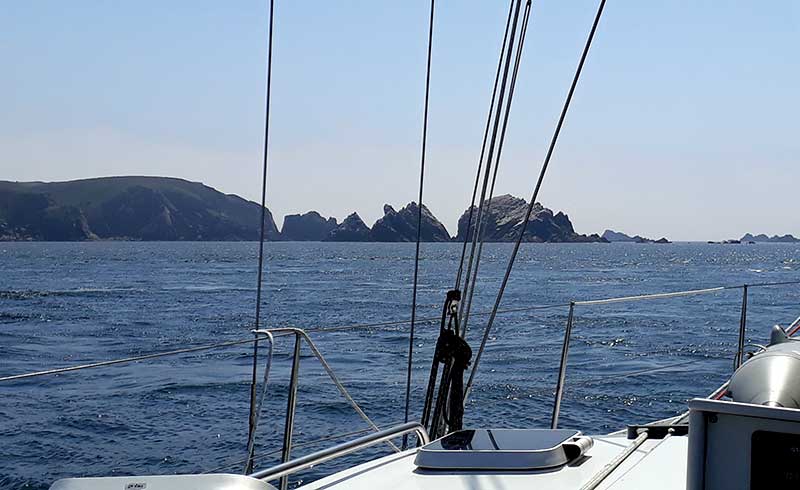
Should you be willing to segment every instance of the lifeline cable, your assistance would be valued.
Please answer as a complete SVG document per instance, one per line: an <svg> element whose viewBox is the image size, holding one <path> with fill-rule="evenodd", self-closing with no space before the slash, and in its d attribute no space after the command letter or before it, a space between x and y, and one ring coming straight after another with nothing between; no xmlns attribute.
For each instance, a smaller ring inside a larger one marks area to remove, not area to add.
<svg viewBox="0 0 800 490"><path fill-rule="evenodd" d="M465 391L464 400L468 396L483 352L506 287L531 214L543 181L573 96L598 25L601 18L606 0L601 0L572 82L553 135L543 164L523 221L521 229L516 241L490 316L478 351L475 359Z"/></svg>

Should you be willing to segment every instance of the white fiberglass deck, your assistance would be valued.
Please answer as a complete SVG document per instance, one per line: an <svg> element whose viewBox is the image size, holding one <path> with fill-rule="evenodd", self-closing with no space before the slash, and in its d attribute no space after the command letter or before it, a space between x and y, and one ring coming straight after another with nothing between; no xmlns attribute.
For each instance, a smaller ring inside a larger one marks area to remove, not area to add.
<svg viewBox="0 0 800 490"><path fill-rule="evenodd" d="M593 446L579 463L552 470L511 472L447 471L420 470L414 464L416 449L378 459L334 474L301 487L308 490L368 490L375 489L420 490L577 490L585 484L628 446L632 443L624 437L595 437ZM637 490L644 488L674 490L686 488L687 437L671 437L663 440L647 440L596 488L598 489Z"/></svg>

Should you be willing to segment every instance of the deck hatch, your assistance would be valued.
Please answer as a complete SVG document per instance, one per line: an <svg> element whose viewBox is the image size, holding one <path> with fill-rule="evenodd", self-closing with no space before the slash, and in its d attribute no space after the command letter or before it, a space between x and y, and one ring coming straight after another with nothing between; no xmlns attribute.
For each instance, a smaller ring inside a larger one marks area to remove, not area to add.
<svg viewBox="0 0 800 490"><path fill-rule="evenodd" d="M551 468L561 466L578 457L591 447L591 439L580 436L580 431L561 429L551 430L537 429L477 429L458 431L436 440L422 447L417 454L415 463L419 468L441 470L534 470Z"/></svg>

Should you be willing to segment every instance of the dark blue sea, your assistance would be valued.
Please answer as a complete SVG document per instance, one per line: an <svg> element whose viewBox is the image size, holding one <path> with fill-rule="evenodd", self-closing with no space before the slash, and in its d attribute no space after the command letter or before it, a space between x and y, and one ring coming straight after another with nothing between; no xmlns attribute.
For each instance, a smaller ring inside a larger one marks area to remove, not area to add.
<svg viewBox="0 0 800 490"><path fill-rule="evenodd" d="M99 242L95 243L0 243L0 376L111 359L248 337L254 316L257 243L161 243ZM242 472L245 453L252 348L244 345L220 350L0 384L0 488L45 488L61 477L222 471ZM680 413L689 398L711 393L731 373L743 291L733 289L713 294L596 306L577 306L561 425L599 433ZM731 285L800 280L800 246L775 244L744 245L530 244L522 248L501 308L511 309L581 300ZM311 329L409 318L414 244L267 243L263 314L267 326L296 326ZM548 427L567 307L499 314L467 405L465 419L468 426ZM311 333L313 339L365 412L383 427L402 420L409 325ZM312 441L367 427L334 388L308 349L303 348L294 452L297 456L342 440ZM258 468L278 462L290 366L291 339L279 338L258 438ZM747 312L748 341L764 342L772 324L788 324L800 314L800 285L750 288ZM423 244L420 268L419 317L438 317L446 290L452 286L460 248L457 244ZM511 246L496 243L485 250L473 312L484 312L492 305ZM418 418L439 325L425 322L418 327L415 347L412 412ZM380 447L295 476L295 484L386 450ZM475 348L487 317L472 316L468 338Z"/></svg>

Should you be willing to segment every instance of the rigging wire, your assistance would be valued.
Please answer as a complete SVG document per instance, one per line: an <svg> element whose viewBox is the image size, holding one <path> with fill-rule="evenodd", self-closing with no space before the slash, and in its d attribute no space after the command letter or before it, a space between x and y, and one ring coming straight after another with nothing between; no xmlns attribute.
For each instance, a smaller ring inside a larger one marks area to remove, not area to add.
<svg viewBox="0 0 800 490"><path fill-rule="evenodd" d="M274 0L270 0L269 5L268 45L265 96L265 118L261 199L259 252L258 259L257 284L254 329L260 329L260 321L263 275L266 207L266 198L267 178L269 147L270 109L272 66L274 11ZM250 390L249 436L252 437L255 426L258 358L258 335L253 342L253 353L252 376Z"/></svg>
<svg viewBox="0 0 800 490"><path fill-rule="evenodd" d="M496 115L494 121L484 173L480 198L478 204L476 220L474 229L472 233L473 237L470 251L463 292L466 294L470 287L470 279L477 242L478 231L482 225L482 221L483 209L495 147L496 143L500 120L500 115L505 98L512 53L517 30L521 0L516 0L516 6L514 12L512 26L510 31L508 44L509 48L506 53L506 58L504 64ZM459 311L459 317L463 317L464 309L464 304L462 301Z"/></svg>
<svg viewBox="0 0 800 490"><path fill-rule="evenodd" d="M431 71L432 47L434 22L435 0L431 0L428 39L426 73L421 150L419 183L417 233L416 242L413 281L411 315L411 320L409 338L407 374L405 400L404 421L409 422L410 394L412 372L413 350L415 328L419 265L422 221L424 176L426 153ZM404 435L402 441L403 449L407 448L408 436Z"/></svg>
<svg viewBox="0 0 800 490"><path fill-rule="evenodd" d="M495 108L495 103L499 81L503 63L514 4L514 0L510 0L507 20L503 37L503 41L497 67L484 133L473 190L467 221L465 229L464 238L459 265L453 290L460 287L467 245L469 241L470 231L477 194L489 131Z"/></svg>
<svg viewBox="0 0 800 490"><path fill-rule="evenodd" d="M600 0L600 3L568 93L561 112L544 161L523 221L521 229L514 246L491 313L489 317L479 349L475 357L472 369L465 390L465 400L469 393L491 330L513 267L517 255L527 227L534 205L536 201L567 113L583 68L605 5L606 0Z"/></svg>
<svg viewBox="0 0 800 490"><path fill-rule="evenodd" d="M488 215L493 195L507 129L519 69L521 61L521 57L525 41L532 4L531 0L527 0L520 33L520 39L517 47L508 98L503 120L490 188L489 194L485 204L485 208L484 213ZM469 291L462 321L462 337L466 336L470 312L484 243L485 239L485 224L476 236L480 240L478 246L472 280L472 287Z"/></svg>

